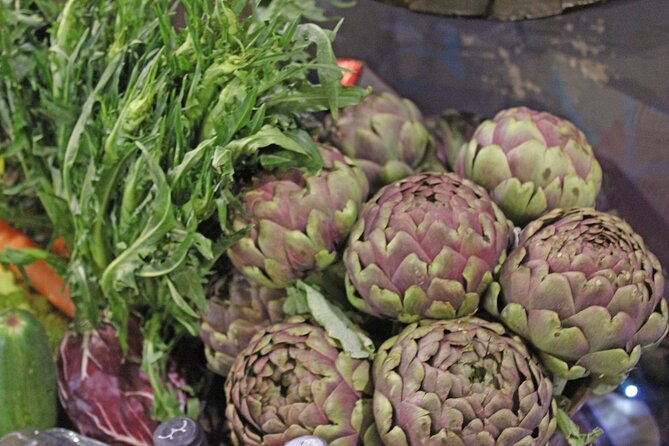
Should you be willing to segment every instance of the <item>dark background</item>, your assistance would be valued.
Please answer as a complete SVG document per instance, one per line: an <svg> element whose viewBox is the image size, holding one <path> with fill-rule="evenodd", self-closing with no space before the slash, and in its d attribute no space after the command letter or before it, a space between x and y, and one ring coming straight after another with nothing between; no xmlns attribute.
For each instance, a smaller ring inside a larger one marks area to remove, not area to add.
<svg viewBox="0 0 669 446"><path fill-rule="evenodd" d="M552 18L515 22L506 22L427 15L369 0L358 0L356 7L337 12L346 19L334 42L337 56L362 59L397 91L415 101L425 114L435 113L445 108L458 108L490 116L500 109L521 104L548 111L570 119L586 133L607 174L604 190L608 207L616 208L643 237L667 269L669 258L669 0L614 0L604 4L578 9Z"/></svg>

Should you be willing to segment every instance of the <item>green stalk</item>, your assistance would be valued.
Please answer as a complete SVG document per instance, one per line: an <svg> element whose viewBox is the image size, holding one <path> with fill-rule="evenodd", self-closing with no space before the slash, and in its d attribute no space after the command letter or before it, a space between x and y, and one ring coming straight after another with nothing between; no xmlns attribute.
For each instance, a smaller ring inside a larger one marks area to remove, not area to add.
<svg viewBox="0 0 669 446"><path fill-rule="evenodd" d="M113 75L119 68L122 55L118 53L110 62L101 76L94 90L88 97L82 108L82 111L70 135L64 156L62 169L63 187L64 196L71 204L71 206L77 206L72 201L75 196L72 186L71 176L76 170L74 166L81 149L81 137L90 118L93 106L99 99L99 95ZM78 212L73 208L73 213Z"/></svg>

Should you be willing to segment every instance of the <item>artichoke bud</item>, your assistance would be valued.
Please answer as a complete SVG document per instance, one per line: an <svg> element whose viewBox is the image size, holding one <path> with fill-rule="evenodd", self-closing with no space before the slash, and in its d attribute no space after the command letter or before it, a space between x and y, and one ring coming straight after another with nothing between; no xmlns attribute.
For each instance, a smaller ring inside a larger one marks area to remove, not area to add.
<svg viewBox="0 0 669 446"><path fill-rule="evenodd" d="M505 214L517 224L522 225L553 209L559 208L568 209L582 207L592 207L601 187L602 171L593 151L584 134L571 122L546 112L540 112L524 107L517 107L501 111L491 120L484 121L477 128L468 144L459 152L455 168L457 172L486 188Z"/></svg>
<svg viewBox="0 0 669 446"><path fill-rule="evenodd" d="M556 376L566 381L591 376L597 393L604 393L616 387L637 364L642 350L659 342L667 334L669 313L664 298L664 277L658 259L645 245L641 237L621 218L589 208L568 210L557 209L528 224L520 234L518 246L512 251L500 272L501 293L486 295L484 306L510 329L524 338L540 351L546 367Z"/></svg>
<svg viewBox="0 0 669 446"><path fill-rule="evenodd" d="M506 258L506 251L513 243L513 226L482 188L454 173L422 173L384 187L365 205L360 218L353 228L344 255L349 300L357 308L374 316L392 319L407 323L426 318L449 319L473 314L478 308L480 297L493 282L493 273Z"/></svg>
<svg viewBox="0 0 669 446"><path fill-rule="evenodd" d="M345 353L323 328L309 323L302 317L293 317L282 323L272 325L259 332L236 358L225 386L227 404L226 417L232 432L232 443L236 446L282 445L302 436L316 436L329 444L359 445L364 443L370 446L382 445L376 440L371 401L371 365L367 358L356 359Z"/></svg>
<svg viewBox="0 0 669 446"><path fill-rule="evenodd" d="M432 139L424 125L422 115L413 102L390 93L383 93L368 96L362 103L344 108L338 118L328 116L320 139L330 142L346 155L352 157L363 169L369 181L372 193L382 186L404 178L426 168L434 169L439 167L434 161Z"/></svg>
<svg viewBox="0 0 669 446"><path fill-rule="evenodd" d="M507 336L501 325L474 318L464 318L450 321L425 321L407 326L404 330L381 346L374 361L373 376L375 385L373 408L378 434L385 445L409 445L448 444L468 446L507 444L520 444L547 445L557 426L557 405L552 396L552 383L543 373L538 363L519 339Z"/></svg>
<svg viewBox="0 0 669 446"><path fill-rule="evenodd" d="M463 148L471 139L476 129L483 119L479 116L471 113L450 109L446 109L438 115L430 116L425 119L425 124L433 139L435 155L439 163L451 170L455 170L456 162L459 154Z"/></svg>
<svg viewBox="0 0 669 446"><path fill-rule="evenodd" d="M203 318L200 329L200 335L205 345L205 352L209 368L222 376L226 376L236 356L247 346L251 339L257 332L273 323L278 323L284 319L283 304L287 296L285 290L275 290L267 288L250 280L235 271L231 276L216 274L210 280L205 290L205 294L208 299L208 309Z"/></svg>
<svg viewBox="0 0 669 446"><path fill-rule="evenodd" d="M316 174L310 174L300 171L278 171L258 179L257 183L243 192L242 202L244 211L233 216L232 227L237 228L251 227L250 231L228 250L228 256L237 269L252 279L268 287L281 288L291 285L311 272L325 269L336 260L338 247L344 242L358 216L362 203L368 192L368 184L362 171L336 149L320 145L319 150L324 160L324 168Z"/></svg>

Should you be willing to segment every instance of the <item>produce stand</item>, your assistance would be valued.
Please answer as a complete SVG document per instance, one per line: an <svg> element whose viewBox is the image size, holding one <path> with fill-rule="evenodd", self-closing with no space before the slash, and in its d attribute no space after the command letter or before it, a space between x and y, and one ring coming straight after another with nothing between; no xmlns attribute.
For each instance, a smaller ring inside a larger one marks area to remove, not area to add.
<svg viewBox="0 0 669 446"><path fill-rule="evenodd" d="M432 445L669 446L669 312L665 282L669 256L669 65L669 11L655 0L561 1L359 0L353 4L299 0L158 0L92 1L24 0L0 3L0 385L0 446L44 445L217 446L419 446Z"/></svg>

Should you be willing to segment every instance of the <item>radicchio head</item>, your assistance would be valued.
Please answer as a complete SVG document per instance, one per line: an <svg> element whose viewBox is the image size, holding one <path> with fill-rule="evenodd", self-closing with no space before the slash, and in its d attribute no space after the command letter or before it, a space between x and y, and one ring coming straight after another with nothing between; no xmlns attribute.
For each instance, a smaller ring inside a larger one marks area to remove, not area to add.
<svg viewBox="0 0 669 446"><path fill-rule="evenodd" d="M152 433L159 423L151 418L151 412L154 396L148 377L141 369L143 339L138 319L131 318L128 327L128 350L124 355L116 330L109 324L103 323L98 328L81 333L68 333L61 343L58 368L58 391L60 400L69 418L82 434L104 441L111 445L152 446Z"/></svg>

